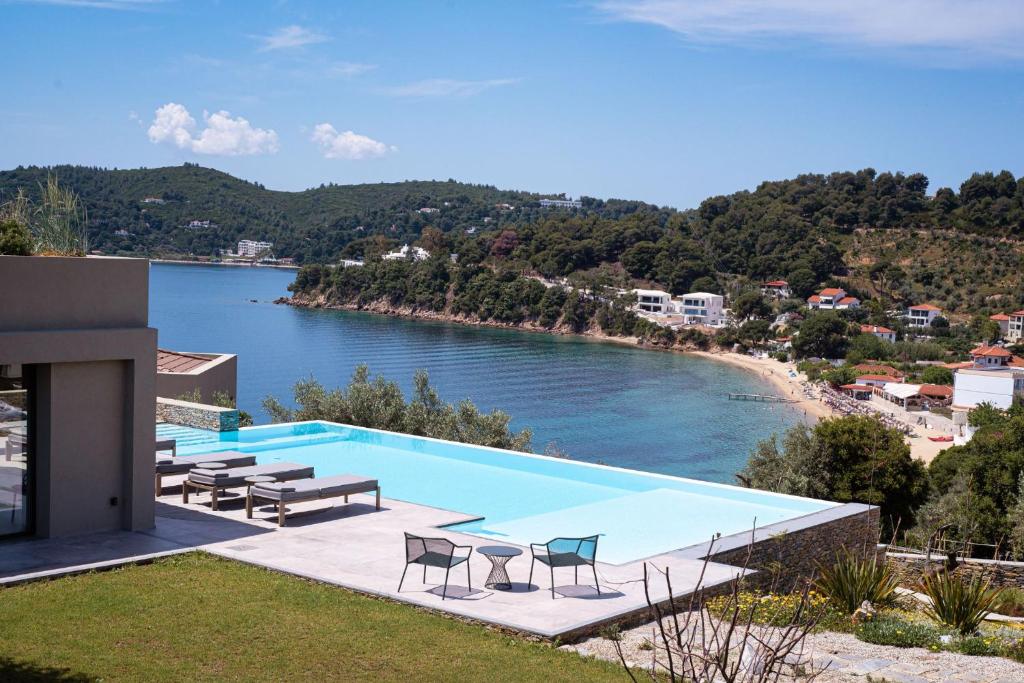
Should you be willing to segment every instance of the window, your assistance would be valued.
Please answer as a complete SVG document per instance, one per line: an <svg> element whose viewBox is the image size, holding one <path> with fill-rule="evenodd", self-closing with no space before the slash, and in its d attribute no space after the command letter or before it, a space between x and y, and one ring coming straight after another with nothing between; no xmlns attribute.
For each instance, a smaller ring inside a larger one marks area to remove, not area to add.
<svg viewBox="0 0 1024 683"><path fill-rule="evenodd" d="M31 461L29 430L29 393L22 374L22 365L0 365L0 537L30 531L29 507L28 503Z"/></svg>

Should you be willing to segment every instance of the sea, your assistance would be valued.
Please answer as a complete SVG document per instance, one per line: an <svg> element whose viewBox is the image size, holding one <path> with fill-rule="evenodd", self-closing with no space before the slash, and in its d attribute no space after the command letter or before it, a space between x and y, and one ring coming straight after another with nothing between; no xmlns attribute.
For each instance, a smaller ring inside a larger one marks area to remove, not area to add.
<svg viewBox="0 0 1024 683"><path fill-rule="evenodd" d="M496 409L509 413L514 429L531 428L534 452L558 451L575 459L716 482L735 483L735 476L759 441L803 421L802 411L789 405L728 400L729 392L775 393L775 389L756 373L718 361L681 353L655 351L583 338L410 319L355 312L301 309L272 302L286 294L295 272L284 269L152 263L150 281L150 325L159 330L159 347L180 351L232 353L238 355L238 404L261 424L270 421L261 401L271 395L290 405L294 382L312 376L329 388L345 386L358 364L399 384L408 394L415 370L424 368L443 399L453 403L468 398L484 411Z"/></svg>

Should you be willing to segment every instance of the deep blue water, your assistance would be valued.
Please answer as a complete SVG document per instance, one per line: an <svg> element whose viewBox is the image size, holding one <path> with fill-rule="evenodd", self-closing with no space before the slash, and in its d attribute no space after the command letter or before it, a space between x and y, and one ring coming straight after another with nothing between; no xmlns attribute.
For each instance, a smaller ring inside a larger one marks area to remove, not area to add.
<svg viewBox="0 0 1024 683"><path fill-rule="evenodd" d="M515 428L529 427L534 431L533 449L541 453L551 440L573 458L730 484L758 440L799 422L801 414L789 406L727 401L728 391L772 391L757 374L717 362L681 354L656 352L585 340L506 330L485 329L348 312L298 309L271 303L286 293L293 271L257 268L152 264L150 282L150 324L159 330L159 346L176 350L236 353L239 357L238 396L240 407L253 413L258 423L268 421L259 403L268 393L290 402L290 386L299 378L313 376L329 387L346 385L356 365L363 363L409 390L414 370L425 368L444 400L470 399L484 410L498 408L512 415Z"/></svg>

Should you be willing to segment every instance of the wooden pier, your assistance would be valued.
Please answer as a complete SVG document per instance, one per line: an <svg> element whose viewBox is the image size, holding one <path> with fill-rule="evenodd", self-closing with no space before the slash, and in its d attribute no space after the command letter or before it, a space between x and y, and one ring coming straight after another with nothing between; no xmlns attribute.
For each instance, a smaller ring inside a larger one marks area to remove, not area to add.
<svg viewBox="0 0 1024 683"><path fill-rule="evenodd" d="M735 400L786 403L795 403L799 401L789 398L771 395L754 394L744 393L728 393L728 400Z"/></svg>

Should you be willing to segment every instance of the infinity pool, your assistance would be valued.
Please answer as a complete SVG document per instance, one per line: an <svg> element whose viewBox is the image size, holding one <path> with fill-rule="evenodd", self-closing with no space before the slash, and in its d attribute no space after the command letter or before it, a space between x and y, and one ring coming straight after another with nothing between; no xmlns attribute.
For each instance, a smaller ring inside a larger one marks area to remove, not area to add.
<svg viewBox="0 0 1024 683"><path fill-rule="evenodd" d="M350 472L379 479L383 496L464 513L478 519L447 528L520 545L546 541L553 537L601 534L597 559L617 565L708 541L717 534L730 535L834 507L834 503L636 471L321 422L307 422L245 428L234 432L218 433L172 425L158 425L158 438L176 438L180 455L233 450L256 454L258 462L291 461L314 466L317 477Z"/></svg>

